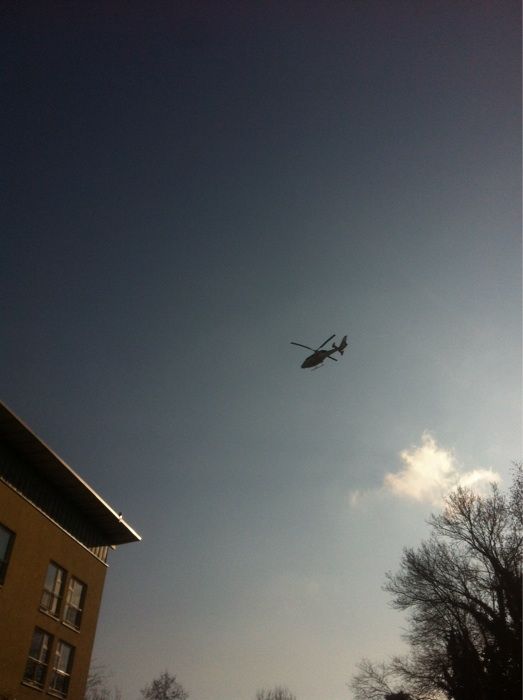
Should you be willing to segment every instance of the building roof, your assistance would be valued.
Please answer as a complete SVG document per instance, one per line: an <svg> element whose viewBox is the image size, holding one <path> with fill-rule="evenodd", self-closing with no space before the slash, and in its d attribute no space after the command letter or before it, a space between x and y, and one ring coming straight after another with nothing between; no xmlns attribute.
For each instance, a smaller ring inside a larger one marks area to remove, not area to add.
<svg viewBox="0 0 523 700"><path fill-rule="evenodd" d="M39 438L6 406L0 401L0 439L25 459L73 505L107 537L106 545L118 545L142 540L140 536L127 524L120 514L114 511L99 495Z"/></svg>

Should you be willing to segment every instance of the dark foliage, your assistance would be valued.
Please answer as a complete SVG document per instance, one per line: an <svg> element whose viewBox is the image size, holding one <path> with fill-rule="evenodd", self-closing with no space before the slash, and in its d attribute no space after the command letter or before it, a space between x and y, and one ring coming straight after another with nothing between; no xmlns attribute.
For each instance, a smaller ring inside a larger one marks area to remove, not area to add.
<svg viewBox="0 0 523 700"><path fill-rule="evenodd" d="M351 684L358 698L399 697L398 684L407 690L413 699L445 697L454 700L519 700L522 696L521 671L522 638L521 561L523 533L523 470L520 464L515 468L514 481L509 494L504 495L493 485L489 497L480 497L462 488L448 497L444 512L431 518L432 536L417 549L405 549L397 574L388 574L385 589L392 594L394 607L409 612L410 627L407 636L412 652L408 659L395 658L390 665L379 667L365 661Z"/></svg>
<svg viewBox="0 0 523 700"><path fill-rule="evenodd" d="M256 700L296 700L296 696L291 693L289 689L283 686L277 686L271 689L264 689L257 691L256 696Z"/></svg>
<svg viewBox="0 0 523 700"><path fill-rule="evenodd" d="M153 680L152 683L141 690L143 700L187 700L188 694L180 683L177 683L176 676L164 671L158 678Z"/></svg>

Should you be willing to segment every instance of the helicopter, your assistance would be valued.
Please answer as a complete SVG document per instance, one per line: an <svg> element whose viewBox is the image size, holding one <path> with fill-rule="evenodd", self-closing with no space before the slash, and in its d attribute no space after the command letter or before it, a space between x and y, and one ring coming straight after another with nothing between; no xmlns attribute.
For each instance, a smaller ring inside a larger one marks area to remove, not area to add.
<svg viewBox="0 0 523 700"><path fill-rule="evenodd" d="M347 335L344 336L338 347L334 342L332 345L332 349L328 350L322 350L323 347L331 340L335 337L335 333L326 340L316 349L310 347L302 344L291 341L291 344L308 349L313 351L313 354L307 357L301 365L302 368L310 368L314 369L321 365L326 358L336 361L338 360L332 356L335 352L339 352L342 356L347 345Z"/></svg>

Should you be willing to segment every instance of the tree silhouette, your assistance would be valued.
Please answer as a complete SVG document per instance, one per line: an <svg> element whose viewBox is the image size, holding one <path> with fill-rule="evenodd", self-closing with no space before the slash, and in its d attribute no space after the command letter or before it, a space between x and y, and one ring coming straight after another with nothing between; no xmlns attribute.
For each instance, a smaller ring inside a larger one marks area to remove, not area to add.
<svg viewBox="0 0 523 700"><path fill-rule="evenodd" d="M186 700L189 696L181 684L176 681L176 676L164 671L158 678L153 680L152 683L141 690L143 700Z"/></svg>
<svg viewBox="0 0 523 700"><path fill-rule="evenodd" d="M510 493L503 495L494 484L488 497L481 497L465 489L459 489L447 497L445 511L431 517L432 536L416 549L404 549L398 573L388 574L385 589L392 594L394 607L409 612L410 627L406 636L413 652L406 658L396 658L388 665L377 666L367 661L362 662L359 673L353 678L352 686L358 700L376 700L406 689L413 698L429 699L444 696L453 700L521 700L522 607L521 594L521 562L523 535L523 469L517 464Z"/></svg>
<svg viewBox="0 0 523 700"><path fill-rule="evenodd" d="M296 696L289 691L289 689L283 686L276 686L272 689L266 689L258 690L256 694L256 700L296 700Z"/></svg>
<svg viewBox="0 0 523 700"><path fill-rule="evenodd" d="M116 687L111 689L110 684L110 676L112 675L105 666L94 661L90 667L85 691L84 700L121 700L122 696L121 691ZM2 700L1 695L0 700Z"/></svg>

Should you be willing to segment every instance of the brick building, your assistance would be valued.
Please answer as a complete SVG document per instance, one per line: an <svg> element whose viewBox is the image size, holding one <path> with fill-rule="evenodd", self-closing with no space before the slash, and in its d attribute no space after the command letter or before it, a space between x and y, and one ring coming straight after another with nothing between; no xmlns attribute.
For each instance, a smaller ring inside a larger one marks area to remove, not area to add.
<svg viewBox="0 0 523 700"><path fill-rule="evenodd" d="M141 537L107 503L4 405L0 403L0 700L33 700L50 696L80 700L84 694L107 566L108 551L118 545L139 541Z"/></svg>

